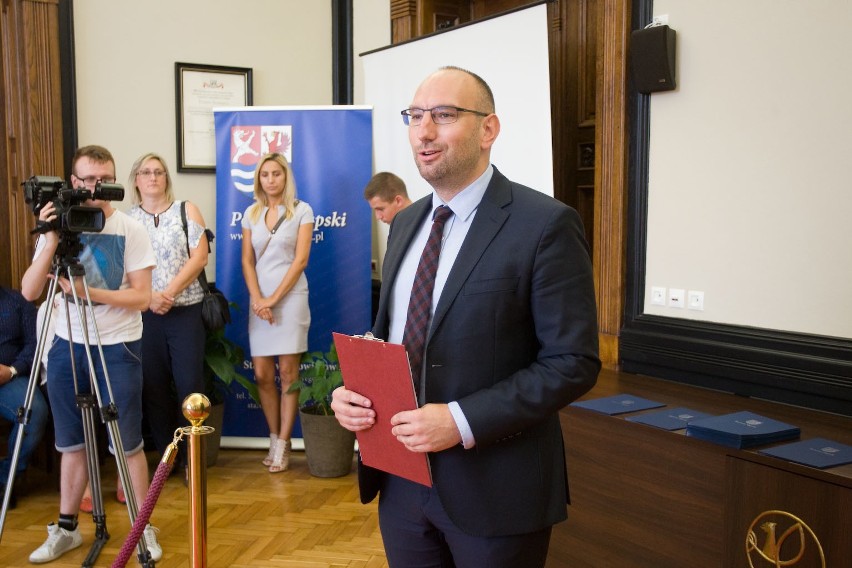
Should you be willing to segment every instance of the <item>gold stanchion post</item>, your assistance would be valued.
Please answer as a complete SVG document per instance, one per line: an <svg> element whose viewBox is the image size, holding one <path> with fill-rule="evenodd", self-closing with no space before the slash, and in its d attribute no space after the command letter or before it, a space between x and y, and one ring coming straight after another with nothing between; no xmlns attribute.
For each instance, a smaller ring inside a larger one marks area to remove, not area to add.
<svg viewBox="0 0 852 568"><path fill-rule="evenodd" d="M189 516L191 540L191 567L196 568L207 568L207 513L206 490L206 447L201 437L212 432L214 428L202 425L208 416L211 403L204 394L194 393L185 398L182 409L185 417L192 426L182 428L184 433L188 439L189 493Z"/></svg>

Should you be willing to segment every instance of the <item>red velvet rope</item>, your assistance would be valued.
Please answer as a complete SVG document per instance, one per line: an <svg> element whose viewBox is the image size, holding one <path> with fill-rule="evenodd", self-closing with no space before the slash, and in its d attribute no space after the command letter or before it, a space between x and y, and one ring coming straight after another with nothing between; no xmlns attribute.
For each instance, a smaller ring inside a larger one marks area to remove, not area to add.
<svg viewBox="0 0 852 568"><path fill-rule="evenodd" d="M174 458L174 451L169 460L160 462L155 473L144 502L134 522L133 526L111 568L124 568L139 541L150 518L152 512L172 469Z"/></svg>

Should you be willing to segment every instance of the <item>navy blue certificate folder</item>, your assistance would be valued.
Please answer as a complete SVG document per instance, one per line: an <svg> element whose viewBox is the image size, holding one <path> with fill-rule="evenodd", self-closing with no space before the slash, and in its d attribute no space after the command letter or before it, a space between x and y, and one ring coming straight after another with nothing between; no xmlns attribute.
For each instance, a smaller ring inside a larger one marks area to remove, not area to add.
<svg viewBox="0 0 852 568"><path fill-rule="evenodd" d="M712 417L712 415L687 408L681 407L628 417L626 420L644 424L670 431L686 428L689 422L700 419Z"/></svg>
<svg viewBox="0 0 852 568"><path fill-rule="evenodd" d="M735 448L745 448L799 438L800 428L747 411L734 413L688 422L686 434L693 437Z"/></svg>
<svg viewBox="0 0 852 568"><path fill-rule="evenodd" d="M657 402L627 394L621 394L607 397L575 402L570 405L610 415L614 415L660 407L665 406L664 403Z"/></svg>
<svg viewBox="0 0 852 568"><path fill-rule="evenodd" d="M849 463L852 463L852 446L847 445L823 438L815 438L774 447L759 451L759 453L776 457L789 461L820 469L828 468Z"/></svg>

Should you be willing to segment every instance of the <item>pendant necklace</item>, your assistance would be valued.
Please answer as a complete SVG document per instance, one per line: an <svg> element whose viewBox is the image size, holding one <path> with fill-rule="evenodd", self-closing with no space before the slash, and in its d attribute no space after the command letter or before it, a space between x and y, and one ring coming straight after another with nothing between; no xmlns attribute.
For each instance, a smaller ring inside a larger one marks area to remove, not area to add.
<svg viewBox="0 0 852 568"><path fill-rule="evenodd" d="M170 209L172 204L170 203L168 207L162 211L158 213L152 213L148 211L140 205L140 209L147 214L153 217L154 227L158 229L161 214L164 213Z"/></svg>

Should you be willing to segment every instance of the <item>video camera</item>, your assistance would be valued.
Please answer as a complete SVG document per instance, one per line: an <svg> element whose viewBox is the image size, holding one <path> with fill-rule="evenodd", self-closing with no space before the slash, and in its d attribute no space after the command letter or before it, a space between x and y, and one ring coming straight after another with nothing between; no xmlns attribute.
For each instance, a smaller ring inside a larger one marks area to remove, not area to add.
<svg viewBox="0 0 852 568"><path fill-rule="evenodd" d="M33 233L45 233L52 231L73 233L88 232L100 232L104 229L105 217L104 212L98 207L80 205L90 199L96 200L119 201L124 199L124 189L122 184L97 182L94 190L68 187L61 178L46 176L33 176L23 183L25 200L37 217L46 203L53 202L56 212L56 219L50 222L39 221Z"/></svg>

